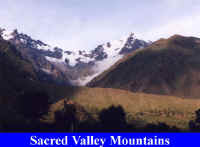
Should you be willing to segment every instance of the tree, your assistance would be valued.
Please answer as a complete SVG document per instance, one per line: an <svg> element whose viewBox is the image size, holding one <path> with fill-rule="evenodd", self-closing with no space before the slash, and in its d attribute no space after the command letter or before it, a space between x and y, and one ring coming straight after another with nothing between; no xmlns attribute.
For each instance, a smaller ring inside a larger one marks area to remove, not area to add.
<svg viewBox="0 0 200 147"><path fill-rule="evenodd" d="M56 129L59 129L59 131L64 131L75 132L77 130L78 122L79 122L77 118L77 110L76 106L72 101L68 100L69 101L65 100L64 101L64 109L59 111L56 111L55 114Z"/></svg>
<svg viewBox="0 0 200 147"><path fill-rule="evenodd" d="M200 131L200 109L196 111L195 112L196 116L195 120L192 120L189 122L189 126L192 131Z"/></svg>
<svg viewBox="0 0 200 147"><path fill-rule="evenodd" d="M18 109L20 113L24 115L24 117L31 118L36 118L40 117L44 114L48 112L49 106L49 97L46 93L41 91L36 91L38 92L26 92L20 95L18 100L19 104L19 109Z"/></svg>

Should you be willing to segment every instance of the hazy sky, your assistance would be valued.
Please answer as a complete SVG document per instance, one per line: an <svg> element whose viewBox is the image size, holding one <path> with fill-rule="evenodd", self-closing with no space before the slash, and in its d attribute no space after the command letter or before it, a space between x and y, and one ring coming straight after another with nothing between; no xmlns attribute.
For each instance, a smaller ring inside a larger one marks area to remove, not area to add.
<svg viewBox="0 0 200 147"><path fill-rule="evenodd" d="M147 40L156 40L162 37L168 37L174 34L191 35L200 37L200 0L2 0L0 7L0 26L5 28L12 29L17 28L21 32L26 33L37 39L44 41L52 45L56 45L60 47L72 49L91 49L102 43L112 40L119 39L125 35L127 35L131 32L133 32L140 38Z"/></svg>

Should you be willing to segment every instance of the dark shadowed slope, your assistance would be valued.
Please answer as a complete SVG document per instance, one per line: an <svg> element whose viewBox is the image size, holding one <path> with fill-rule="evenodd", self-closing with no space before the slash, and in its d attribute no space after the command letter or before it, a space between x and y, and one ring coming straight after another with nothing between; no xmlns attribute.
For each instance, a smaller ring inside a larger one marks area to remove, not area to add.
<svg viewBox="0 0 200 147"><path fill-rule="evenodd" d="M32 62L22 56L22 54L17 50L15 46L8 42L0 38L0 104L11 103L12 103L17 96L18 95L24 92L29 91L46 91L53 97L56 95L60 96L58 97L63 97L66 93L70 91L71 93L72 88L66 87L57 86L57 83L53 78L51 83L48 82L50 81L41 80L41 74L42 72L37 70L32 63ZM46 76L46 78L51 78L50 76ZM45 76L44 73L43 76ZM69 91L67 90L70 89Z"/></svg>
<svg viewBox="0 0 200 147"><path fill-rule="evenodd" d="M134 53L123 59L108 70L96 78L91 81L87 86L94 87L102 87L117 88L129 90L135 92L140 92L171 95L191 97L196 98L200 98L200 39L192 37L186 37L175 35L168 39L162 39L154 43L149 47L140 50Z"/></svg>
<svg viewBox="0 0 200 147"><path fill-rule="evenodd" d="M1 96L6 95L15 95L17 92L22 90L22 88L27 88L29 84L29 82L32 83L37 81L37 77L35 73L34 74L34 69L32 65L26 60L24 60L20 53L16 50L15 46L12 45L6 41L2 40L0 40L0 83L1 81L0 86Z"/></svg>

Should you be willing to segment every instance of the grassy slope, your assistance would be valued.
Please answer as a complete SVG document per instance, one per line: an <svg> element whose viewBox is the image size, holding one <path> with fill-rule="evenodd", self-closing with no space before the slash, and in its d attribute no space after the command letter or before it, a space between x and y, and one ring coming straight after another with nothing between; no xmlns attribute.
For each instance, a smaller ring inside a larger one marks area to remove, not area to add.
<svg viewBox="0 0 200 147"><path fill-rule="evenodd" d="M136 92L140 92L157 94L172 95L186 97L199 98L200 96L200 45L200 39L191 37L184 37L176 35L168 39L162 39L154 43L150 46L144 49L139 50L134 52L117 63L108 70L102 74L91 81L88 85L92 87L117 88L124 89Z"/></svg>
<svg viewBox="0 0 200 147"><path fill-rule="evenodd" d="M187 129L188 121L194 118L194 112L200 108L200 100L190 99L184 99L176 97L168 96L155 95L139 93L134 93L122 90L105 88L81 88L71 97L76 102L80 104L86 108L86 110L92 113L95 113L99 111L112 105L122 105L125 110L130 116L134 116L134 119L140 119L144 120L148 122L155 122L153 123L161 122L165 122L170 125L175 125L180 128ZM63 99L56 104L52 105L51 110L53 112L63 107Z"/></svg>

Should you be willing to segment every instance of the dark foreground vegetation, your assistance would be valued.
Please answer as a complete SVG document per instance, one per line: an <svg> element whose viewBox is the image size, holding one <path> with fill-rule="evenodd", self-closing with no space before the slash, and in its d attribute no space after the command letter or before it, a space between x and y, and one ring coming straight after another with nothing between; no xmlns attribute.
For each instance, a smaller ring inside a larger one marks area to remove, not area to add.
<svg viewBox="0 0 200 147"><path fill-rule="evenodd" d="M15 113L7 113L3 116L1 116L0 123L0 131L3 132L50 132L180 132L184 131L179 129L175 126L169 126L166 124L161 122L156 124L150 123L146 123L141 120L137 120L131 119L127 120L127 114L122 106L111 106L100 111L94 114L87 112L84 107L70 100L64 100L63 104L64 108L54 112L54 120L50 121L47 119L49 114L49 108L51 104L49 101L49 97L47 93L41 92L27 92L19 95ZM194 131L192 132L200 131L200 110L196 110L196 119L190 121L189 126L190 129L187 131Z"/></svg>

